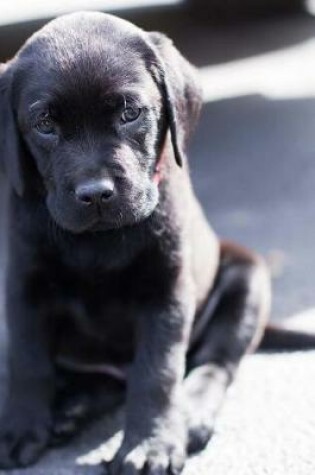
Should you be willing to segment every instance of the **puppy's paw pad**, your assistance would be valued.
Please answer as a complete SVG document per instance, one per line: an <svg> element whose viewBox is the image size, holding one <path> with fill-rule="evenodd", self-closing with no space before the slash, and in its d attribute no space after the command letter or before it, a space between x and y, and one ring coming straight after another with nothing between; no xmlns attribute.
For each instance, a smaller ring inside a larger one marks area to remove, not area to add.
<svg viewBox="0 0 315 475"><path fill-rule="evenodd" d="M12 419L11 424L7 417L5 421L0 421L0 469L9 469L17 467L25 467L34 463L40 456L46 447L48 443L50 433L48 421L33 421L19 420L18 422L14 423Z"/></svg>

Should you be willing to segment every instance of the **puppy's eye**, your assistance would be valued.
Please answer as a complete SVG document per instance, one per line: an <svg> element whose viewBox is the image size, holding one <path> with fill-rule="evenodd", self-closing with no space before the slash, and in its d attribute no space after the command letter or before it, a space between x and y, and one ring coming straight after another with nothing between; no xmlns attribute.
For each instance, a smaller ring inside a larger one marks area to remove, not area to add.
<svg viewBox="0 0 315 475"><path fill-rule="evenodd" d="M132 106L127 106L124 110L121 117L121 121L124 123L132 122L134 121L140 116L141 110L140 108Z"/></svg>
<svg viewBox="0 0 315 475"><path fill-rule="evenodd" d="M44 135L47 135L54 134L56 131L55 123L48 113L43 113L39 118L36 124L36 128L38 132Z"/></svg>

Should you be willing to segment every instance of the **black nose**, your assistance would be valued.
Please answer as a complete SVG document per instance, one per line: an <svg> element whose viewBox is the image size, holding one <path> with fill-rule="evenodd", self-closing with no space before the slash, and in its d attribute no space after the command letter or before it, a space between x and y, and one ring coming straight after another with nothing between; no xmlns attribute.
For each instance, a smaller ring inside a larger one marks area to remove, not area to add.
<svg viewBox="0 0 315 475"><path fill-rule="evenodd" d="M89 206L95 204L102 204L108 202L112 197L115 189L113 180L109 178L105 178L97 181L91 181L87 183L82 184L77 187L75 191L75 196L78 201L82 204Z"/></svg>

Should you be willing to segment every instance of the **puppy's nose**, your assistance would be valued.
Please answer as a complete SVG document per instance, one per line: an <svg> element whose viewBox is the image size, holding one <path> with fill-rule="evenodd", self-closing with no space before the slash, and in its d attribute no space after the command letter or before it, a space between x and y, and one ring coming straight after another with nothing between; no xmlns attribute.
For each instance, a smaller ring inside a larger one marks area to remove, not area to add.
<svg viewBox="0 0 315 475"><path fill-rule="evenodd" d="M87 183L82 184L77 187L75 191L75 196L78 202L84 205L88 206L97 204L101 205L107 202L113 197L115 188L113 180L109 178L107 178L97 181L91 181Z"/></svg>

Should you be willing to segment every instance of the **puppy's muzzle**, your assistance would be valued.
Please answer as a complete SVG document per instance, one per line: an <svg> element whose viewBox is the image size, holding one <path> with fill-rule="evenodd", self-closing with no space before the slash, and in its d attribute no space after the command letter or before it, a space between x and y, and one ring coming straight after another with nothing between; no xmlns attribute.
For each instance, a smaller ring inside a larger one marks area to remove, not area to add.
<svg viewBox="0 0 315 475"><path fill-rule="evenodd" d="M116 192L114 181L110 178L105 178L101 180L94 180L78 185L75 190L75 198L79 205L86 207L100 207L104 206L108 204L112 201L115 196Z"/></svg>

